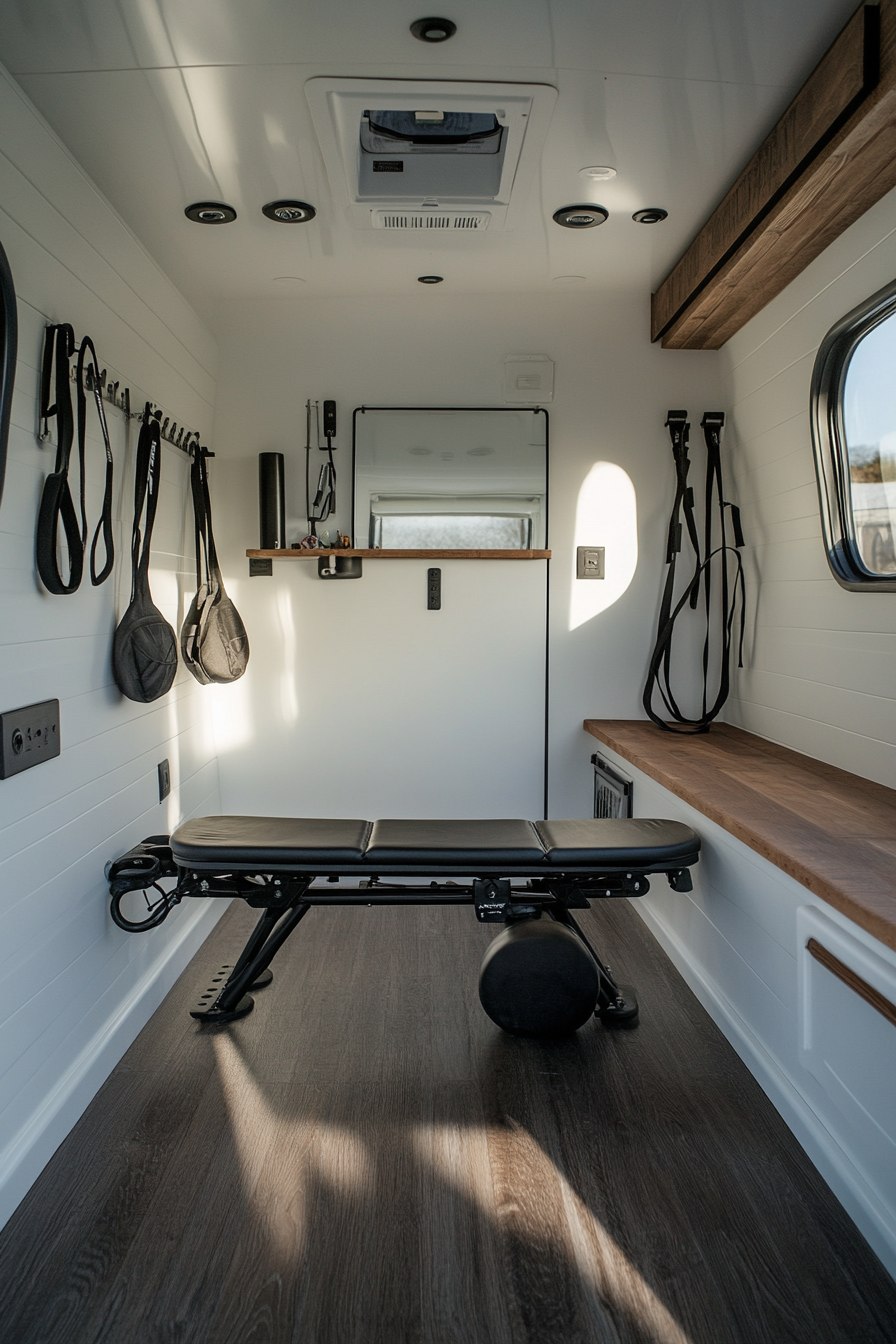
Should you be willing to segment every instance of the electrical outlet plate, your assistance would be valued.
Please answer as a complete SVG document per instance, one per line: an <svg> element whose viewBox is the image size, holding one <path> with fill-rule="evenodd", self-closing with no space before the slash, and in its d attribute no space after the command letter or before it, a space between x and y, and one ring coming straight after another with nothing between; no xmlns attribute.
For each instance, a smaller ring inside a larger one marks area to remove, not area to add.
<svg viewBox="0 0 896 1344"><path fill-rule="evenodd" d="M576 552L577 565L576 574L577 579L605 579L605 548L580 546Z"/></svg>
<svg viewBox="0 0 896 1344"><path fill-rule="evenodd" d="M60 754L60 720L58 700L49 700L0 714L0 778L7 778Z"/></svg>
<svg viewBox="0 0 896 1344"><path fill-rule="evenodd" d="M430 610L441 610L441 568L429 568L427 572L427 608Z"/></svg>

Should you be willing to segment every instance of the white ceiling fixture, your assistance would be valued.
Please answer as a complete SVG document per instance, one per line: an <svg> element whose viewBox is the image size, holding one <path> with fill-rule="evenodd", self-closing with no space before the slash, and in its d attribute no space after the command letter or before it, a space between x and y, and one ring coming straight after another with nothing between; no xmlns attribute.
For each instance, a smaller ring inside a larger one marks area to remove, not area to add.
<svg viewBox="0 0 896 1344"><path fill-rule="evenodd" d="M313 78L304 85L335 201L356 228L425 229L430 235L513 228L535 175L558 90L549 85Z"/></svg>

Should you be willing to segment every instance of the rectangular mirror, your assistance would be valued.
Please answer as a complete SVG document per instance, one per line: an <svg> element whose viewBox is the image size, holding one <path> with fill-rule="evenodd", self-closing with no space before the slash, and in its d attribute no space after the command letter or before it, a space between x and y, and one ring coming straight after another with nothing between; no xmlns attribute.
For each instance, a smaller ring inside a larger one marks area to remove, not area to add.
<svg viewBox="0 0 896 1344"><path fill-rule="evenodd" d="M544 409L392 408L360 407L353 417L353 510L354 544L360 548L392 550L531 550L547 548L547 462L548 416Z"/></svg>

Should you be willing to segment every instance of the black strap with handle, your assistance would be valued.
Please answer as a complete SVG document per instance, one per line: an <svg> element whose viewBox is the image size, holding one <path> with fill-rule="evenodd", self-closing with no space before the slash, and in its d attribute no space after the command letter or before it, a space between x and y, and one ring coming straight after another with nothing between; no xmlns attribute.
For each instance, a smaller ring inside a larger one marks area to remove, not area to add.
<svg viewBox="0 0 896 1344"><path fill-rule="evenodd" d="M48 418L55 416L57 424L57 451L54 471L45 480L39 508L36 538L36 561L39 576L46 589L57 596L75 593L81 582L87 532L83 450L79 460L81 517L79 522L69 484L69 471L74 438L74 424L70 387L69 362L75 350L74 332L70 324L56 324L47 327L42 365L40 417L46 435ZM68 579L62 577L57 558L60 521L63 530L68 553ZM55 386L55 403L50 404L51 386Z"/></svg>
<svg viewBox="0 0 896 1344"><path fill-rule="evenodd" d="M82 466L82 480L86 449L87 391L92 391L105 451L106 464L102 512L93 536L89 556L91 583L95 586L102 584L111 574L114 561L114 541L112 519L113 479L113 459L102 394L104 374L100 373L95 349L92 341L87 335L81 339L77 363L77 420L79 455ZM96 566L97 548L102 535L105 560L102 570L98 572ZM88 352L91 359L87 363Z"/></svg>
<svg viewBox="0 0 896 1344"><path fill-rule="evenodd" d="M663 730L682 733L706 733L730 694L730 664L735 638L735 624L739 604L738 660L742 667L745 585L740 550L744 544L739 508L724 499L721 465L721 431L724 424L723 412L706 412L701 423L707 452L702 558L695 513L693 491L687 482L690 464L688 456L689 425L685 411L670 411L666 424L669 428L676 471L676 489L667 544L667 575L660 607L656 641L651 655L642 703L649 718ZM702 654L703 685L700 716L692 719L682 712L671 687L674 623L685 606L697 609L701 587L704 594L705 627ZM676 567L683 541L682 511L695 559L694 573L675 602ZM718 648L720 662L717 693L710 704L710 662L714 645ZM713 567L719 570L719 634L713 636ZM658 691L667 716L661 716L653 707L654 693ZM734 545L729 545L726 510L730 510ZM718 517L719 545L714 545L715 517Z"/></svg>

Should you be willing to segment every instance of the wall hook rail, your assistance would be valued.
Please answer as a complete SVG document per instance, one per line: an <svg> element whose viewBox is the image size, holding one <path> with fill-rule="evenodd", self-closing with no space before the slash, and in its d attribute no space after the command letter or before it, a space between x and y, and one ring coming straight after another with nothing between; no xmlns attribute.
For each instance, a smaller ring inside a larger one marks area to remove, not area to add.
<svg viewBox="0 0 896 1344"><path fill-rule="evenodd" d="M151 399L144 399L149 408L149 415L159 421L161 438L174 447L190 455L200 446L201 434L185 425L181 425L157 403ZM117 410L128 420L142 420L146 412L142 410L136 411L131 409L131 390L119 380L111 381L108 376L108 371L105 367L96 376L100 386L103 400ZM91 363L85 366L85 384L87 392L94 393L94 371ZM49 437L49 427L45 421L43 427L38 426L38 440L43 444ZM77 369L74 364L70 369L69 379L73 383L77 384ZM75 346L73 356L77 354L80 347Z"/></svg>

